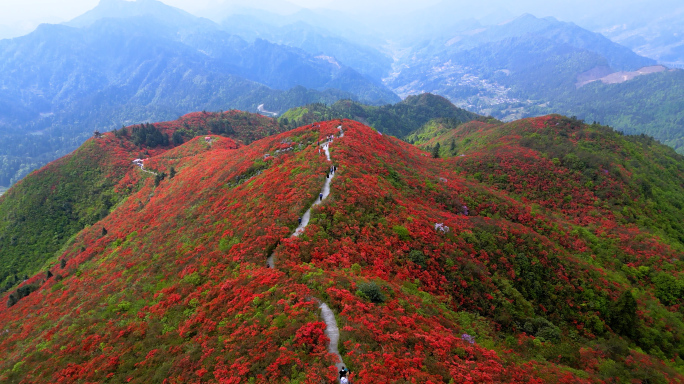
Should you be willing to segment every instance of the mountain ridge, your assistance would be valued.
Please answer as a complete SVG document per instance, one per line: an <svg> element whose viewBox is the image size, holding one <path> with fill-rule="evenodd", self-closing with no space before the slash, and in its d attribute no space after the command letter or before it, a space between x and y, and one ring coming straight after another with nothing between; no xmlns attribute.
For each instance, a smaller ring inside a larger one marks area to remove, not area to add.
<svg viewBox="0 0 684 384"><path fill-rule="evenodd" d="M398 100L397 96L381 84L350 69L313 56L301 50L261 41L250 43L224 32L215 23L194 18L183 27L146 16L119 19L106 17L86 27L78 28L61 25L42 25L34 33L14 39L0 41L0 54L4 76L0 80L3 89L0 93L0 131L4 141L18 143L2 150L0 185L9 186L33 168L73 150L96 129L103 131L134 123L172 119L195 110L224 110L232 108L256 111L259 104L266 104L276 111L283 111L295 106L315 102L331 103L339 99L374 99L378 102ZM337 90L330 87L344 88L350 91ZM200 20L198 27L191 21Z"/></svg>
<svg viewBox="0 0 684 384"><path fill-rule="evenodd" d="M94 380L144 382L154 379L223 381L250 378L257 382L293 380L335 381L334 358L326 352L329 340L312 296L326 301L340 325L340 354L357 382L382 382L398 376L436 382L462 381L531 382L541 379L571 383L616 380L683 381L676 359L684 326L676 311L684 298L679 271L684 229L676 227L682 206L676 207L683 186L670 177L684 174L683 157L645 137L626 138L607 128L555 115L504 124L476 121L457 126L463 156L437 160L415 147L349 119L318 122L238 146L234 140L213 135L199 137L146 159L144 168L168 175L158 182L131 165L128 174L143 177L139 188L100 221L78 233L58 256L20 286L30 292L0 312L1 377L8 382ZM316 200L332 169L319 147L341 126L345 133L329 147L332 164L337 166L329 197L313 210L310 223L299 238L289 238L303 212ZM633 183L627 175L638 166L644 170L634 176L647 180ZM640 209L661 225L636 220ZM92 141L118 143L114 132ZM277 268L266 268L266 258L275 251ZM658 205L668 203L671 214L659 214ZM665 240L649 228L669 233ZM551 185L541 175L553 177Z"/></svg>

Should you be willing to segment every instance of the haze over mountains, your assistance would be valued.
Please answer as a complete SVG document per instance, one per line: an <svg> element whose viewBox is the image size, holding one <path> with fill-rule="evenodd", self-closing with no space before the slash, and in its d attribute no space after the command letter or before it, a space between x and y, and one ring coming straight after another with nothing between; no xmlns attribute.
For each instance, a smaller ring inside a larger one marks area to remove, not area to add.
<svg viewBox="0 0 684 384"><path fill-rule="evenodd" d="M41 164L69 152L95 130L105 131L127 124L168 119L196 110L259 109L283 114L287 109L315 102L331 103L348 98L371 104L395 103L408 95L429 92L444 96L461 108L507 121L528 116L561 113L608 124L629 133L647 133L679 150L683 144L681 72L665 70L616 84L594 81L611 74L619 80L621 71L633 71L660 63L677 65L677 13L682 6L670 0L661 0L647 12L639 2L627 3L621 14L608 17L610 5L590 10L588 1L571 6L530 1L507 5L493 0L478 5L446 1L414 3L373 2L359 9L356 3L328 2L321 8L279 1L178 3L206 19L154 0L102 0L95 8L61 25L44 25L26 36L0 42L0 136L12 146L0 146L0 186L10 185ZM558 19L544 15L561 15L565 22ZM617 30L615 20L625 21ZM578 24L604 33L591 32ZM535 14L520 14L533 9Z"/></svg>
<svg viewBox="0 0 684 384"><path fill-rule="evenodd" d="M338 383L349 367L352 383L684 384L684 70L677 69L679 2L656 0L648 6L629 0L614 12L615 3L482 0L478 2L324 0L317 9L305 0L238 2L215 0L102 0L60 24L44 24L25 36L0 41L0 383L187 383L246 384ZM71 0L64 8L92 0Z"/></svg>

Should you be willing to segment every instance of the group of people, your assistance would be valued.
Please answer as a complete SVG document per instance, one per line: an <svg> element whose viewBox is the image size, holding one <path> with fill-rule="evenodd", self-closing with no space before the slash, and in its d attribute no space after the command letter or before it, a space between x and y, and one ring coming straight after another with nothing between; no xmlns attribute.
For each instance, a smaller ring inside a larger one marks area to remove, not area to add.
<svg viewBox="0 0 684 384"><path fill-rule="evenodd" d="M349 375L350 371L345 367L343 367L339 372L340 376L340 380L339 378L341 384L348 384L350 383L349 379Z"/></svg>

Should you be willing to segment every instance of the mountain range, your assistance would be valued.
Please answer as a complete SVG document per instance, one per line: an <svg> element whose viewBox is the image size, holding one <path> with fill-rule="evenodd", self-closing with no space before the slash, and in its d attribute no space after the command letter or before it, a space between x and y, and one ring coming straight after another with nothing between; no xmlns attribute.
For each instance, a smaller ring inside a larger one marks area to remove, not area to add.
<svg viewBox="0 0 684 384"><path fill-rule="evenodd" d="M516 17L500 7L483 14L475 5L460 9L447 1L411 14L415 23L393 21L394 10L375 16L377 26L365 18L323 9L313 10L285 4L286 9L264 1L259 11L241 8L207 14L214 20L198 17L154 0L103 0L96 8L63 25L44 25L28 36L0 42L2 65L0 100L0 137L11 145L0 147L0 186L10 186L33 169L74 149L96 130L105 131L134 123L172 119L192 111L237 109L275 114L313 103L332 104L345 98L372 106L399 102L401 97L428 92L443 96L463 109L505 121L556 112L606 124L631 134L646 133L682 152L684 139L681 115L681 72L660 66L653 58L644 57L600 34L551 17L539 18L528 14ZM597 21L578 18L583 26L606 31L618 17ZM629 28L638 28L640 18L629 21Z"/></svg>
<svg viewBox="0 0 684 384"><path fill-rule="evenodd" d="M206 109L217 111L235 108L256 111L258 105L265 104L268 110L281 112L295 106L313 102L333 102L344 97L373 103L397 102L399 98L378 82L367 77L329 57L312 55L301 50L260 40L249 42L223 31L213 22L193 16L153 0L133 2L111 0L103 2L93 10L65 25L43 25L27 36L0 41L0 85L0 132L3 142L15 142L13 146L3 146L0 151L3 166L0 175L0 185L9 186L37 165L67 153L96 130L105 131L135 122L153 121L173 118L192 111Z"/></svg>
<svg viewBox="0 0 684 384"><path fill-rule="evenodd" d="M639 55L597 33L590 32L573 24L549 18L540 19L530 15L524 15L509 22L492 26L485 26L473 20L461 22L453 32L428 41L405 54L404 58L395 64L395 71L386 81L387 85L402 96L423 92L430 92L447 97L459 107L507 121L523 117L542 115L557 112L607 124L630 134L648 134L682 151L681 145L684 134L681 117L681 102L684 98L681 85L682 71L655 66L656 61ZM603 82L596 81L611 75L616 80ZM626 72L641 70L636 78Z"/></svg>

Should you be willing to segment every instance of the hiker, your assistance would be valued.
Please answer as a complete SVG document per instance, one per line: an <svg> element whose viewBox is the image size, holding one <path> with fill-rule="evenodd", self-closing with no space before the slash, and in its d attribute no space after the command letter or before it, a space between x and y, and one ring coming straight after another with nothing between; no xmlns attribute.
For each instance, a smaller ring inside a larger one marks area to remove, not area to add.
<svg viewBox="0 0 684 384"><path fill-rule="evenodd" d="M322 202L323 197L323 193L320 193L319 196L319 197Z"/></svg>
<svg viewBox="0 0 684 384"><path fill-rule="evenodd" d="M349 370L344 367L340 370L339 375L340 373L340 379L339 379L341 384L348 384L349 382Z"/></svg>
<svg viewBox="0 0 684 384"><path fill-rule="evenodd" d="M302 219L300 216L298 220L299 225L303 224L302 223Z"/></svg>

